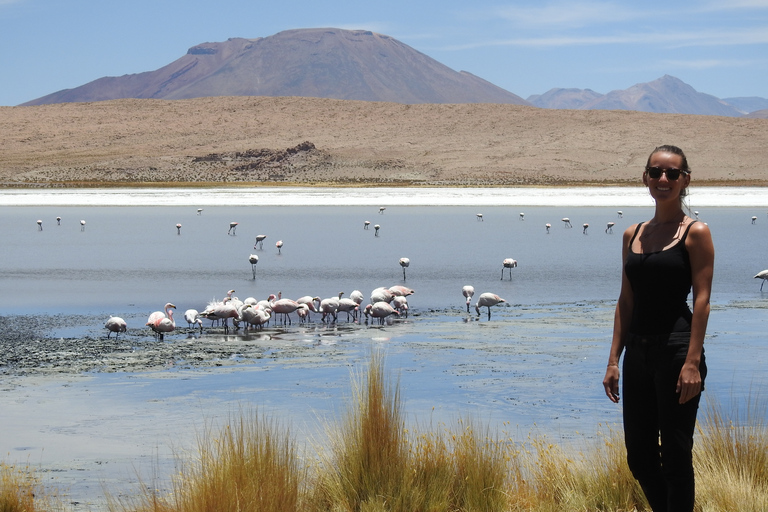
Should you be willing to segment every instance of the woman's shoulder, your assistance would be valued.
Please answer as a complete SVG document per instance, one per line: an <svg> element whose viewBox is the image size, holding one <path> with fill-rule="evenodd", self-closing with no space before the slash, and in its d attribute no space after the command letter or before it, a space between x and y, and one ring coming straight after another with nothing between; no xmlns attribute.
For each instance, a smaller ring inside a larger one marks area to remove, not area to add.
<svg viewBox="0 0 768 512"><path fill-rule="evenodd" d="M687 227L686 247L705 245L708 246L712 246L712 236L708 225L704 221L693 220Z"/></svg>
<svg viewBox="0 0 768 512"><path fill-rule="evenodd" d="M638 231L640 227L645 222L640 222L631 225L624 231L623 235L625 238L630 237L630 238Z"/></svg>

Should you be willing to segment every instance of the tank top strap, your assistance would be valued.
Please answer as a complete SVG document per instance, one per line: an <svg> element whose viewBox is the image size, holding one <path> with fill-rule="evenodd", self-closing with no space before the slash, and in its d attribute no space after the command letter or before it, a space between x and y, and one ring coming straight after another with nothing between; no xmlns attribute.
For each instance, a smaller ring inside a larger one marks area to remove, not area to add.
<svg viewBox="0 0 768 512"><path fill-rule="evenodd" d="M695 220L688 224L688 225L685 230L683 235L680 242L684 244L688 235L688 233L692 225L700 221L696 220Z"/></svg>
<svg viewBox="0 0 768 512"><path fill-rule="evenodd" d="M645 222L639 222L637 226L635 231L629 243L630 248L631 247L635 239L636 238L641 227L644 223Z"/></svg>

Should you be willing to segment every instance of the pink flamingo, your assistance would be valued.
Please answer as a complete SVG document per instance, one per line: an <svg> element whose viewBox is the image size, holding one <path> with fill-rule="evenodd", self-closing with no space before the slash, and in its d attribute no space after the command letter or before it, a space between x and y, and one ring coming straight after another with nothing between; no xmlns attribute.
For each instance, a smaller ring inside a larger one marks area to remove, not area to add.
<svg viewBox="0 0 768 512"><path fill-rule="evenodd" d="M383 302L390 303L394 297L394 295L391 290L385 287L380 287L373 290L371 294L371 303L374 304L378 302Z"/></svg>
<svg viewBox="0 0 768 512"><path fill-rule="evenodd" d="M389 288L388 290L394 297L399 296L409 296L415 293L415 290L400 285L396 285Z"/></svg>
<svg viewBox="0 0 768 512"><path fill-rule="evenodd" d="M354 300L358 305L358 306L361 305L364 300L364 297L361 291L357 290L352 290L354 291L350 293L350 299Z"/></svg>
<svg viewBox="0 0 768 512"><path fill-rule="evenodd" d="M283 241L281 240L280 240L276 242L276 246L278 249L278 253L281 254L281 249L283 245Z"/></svg>
<svg viewBox="0 0 768 512"><path fill-rule="evenodd" d="M370 316L378 319L380 324L383 324L386 318L391 315L399 315L398 311L392 307L389 303L385 302L377 302L377 303L366 305L365 311L366 317Z"/></svg>
<svg viewBox="0 0 768 512"><path fill-rule="evenodd" d="M200 313L195 309L189 309L185 311L184 316L185 319L188 323L188 327L191 328L198 325L201 333L203 332L203 325L202 320L200 317Z"/></svg>
<svg viewBox="0 0 768 512"><path fill-rule="evenodd" d="M462 289L462 293L463 295L466 299L466 305L467 311L469 314L470 310L470 306L471 300L475 292L474 287L470 285L465 285Z"/></svg>
<svg viewBox="0 0 768 512"><path fill-rule="evenodd" d="M510 279L511 281L512 274L511 269L517 267L518 264L516 260L511 258L507 258L503 260L503 266L502 270L501 279L503 281L504 269L510 269L509 274Z"/></svg>
<svg viewBox="0 0 768 512"><path fill-rule="evenodd" d="M246 330L250 324L251 325L256 327L263 328L263 325L268 322L271 316L268 309L261 309L251 304L245 304L241 311L241 318L246 324Z"/></svg>
<svg viewBox="0 0 768 512"><path fill-rule="evenodd" d="M407 319L408 313L408 302L406 296L396 296L393 300L393 307L397 310L400 315L404 315Z"/></svg>
<svg viewBox="0 0 768 512"><path fill-rule="evenodd" d="M149 317L146 325L150 327L157 337L162 341L165 333L174 331L176 326L175 322L173 318L173 310L177 307L171 303L167 303L164 307L164 311L157 311L152 313Z"/></svg>
<svg viewBox="0 0 768 512"><path fill-rule="evenodd" d="M337 319L337 315L339 308L340 300L336 297L333 297L324 299L320 302L320 311L322 314L322 319L324 322L327 316L332 316L334 323Z"/></svg>
<svg viewBox="0 0 768 512"><path fill-rule="evenodd" d="M106 322L105 327L109 330L108 336L108 340L112 332L116 333L116 340L119 336L119 332L126 332L127 328L127 324L125 320L119 317L114 316L110 316Z"/></svg>
<svg viewBox="0 0 768 512"><path fill-rule="evenodd" d="M252 267L253 280L254 278L254 281L256 277L255 268L256 264L258 263L259 259L258 255L254 254L250 254L249 257L249 261Z"/></svg>
<svg viewBox="0 0 768 512"><path fill-rule="evenodd" d="M353 319L357 320L357 314L359 306L357 302L351 298L342 298L343 292L340 292L339 297L338 307L337 312L347 312L347 320L349 321L350 312L354 313L353 314Z"/></svg>
<svg viewBox="0 0 768 512"><path fill-rule="evenodd" d="M488 321L491 317L490 307L502 303L506 302L504 299L493 293L485 293L481 294L475 307L478 317L480 316L480 307L487 307L488 311Z"/></svg>
<svg viewBox="0 0 768 512"><path fill-rule="evenodd" d="M37 220L37 223L39 227L40 232L41 231L43 230L42 223L44 221L40 220Z"/></svg>
<svg viewBox="0 0 768 512"><path fill-rule="evenodd" d="M309 316L309 310L310 312L308 305L305 303L300 303L299 307L296 311L297 315L298 316L301 323L302 323L306 322Z"/></svg>
<svg viewBox="0 0 768 512"><path fill-rule="evenodd" d="M229 227L228 234L236 235L236 227L240 223L232 221L234 222L230 222Z"/></svg>
<svg viewBox="0 0 768 512"><path fill-rule="evenodd" d="M406 278L406 271L405 269L410 266L410 262L409 258L404 257L399 259L399 263L400 265L403 269L403 279L405 282Z"/></svg>
<svg viewBox="0 0 768 512"><path fill-rule="evenodd" d="M177 234L180 235L180 233L182 225L179 223L177 223L176 226L177 230Z"/></svg>
<svg viewBox="0 0 768 512"><path fill-rule="evenodd" d="M263 235L257 235L256 237L256 241L254 245L254 249L256 249L256 245L258 244L260 249L263 249L263 242L267 237L268 236L261 234Z"/></svg>
<svg viewBox="0 0 768 512"><path fill-rule="evenodd" d="M307 310L305 314L307 320L311 320L311 312L318 312L320 304L320 298L315 296L305 295L295 301L301 305L305 305Z"/></svg>
<svg viewBox="0 0 768 512"><path fill-rule="evenodd" d="M283 320L284 324L286 318L288 321L289 325L292 323L289 315L300 307L299 303L293 300L289 299L278 298L277 300L273 300L271 304L271 308L274 313L280 314L284 315ZM281 292L277 295L281 297Z"/></svg>

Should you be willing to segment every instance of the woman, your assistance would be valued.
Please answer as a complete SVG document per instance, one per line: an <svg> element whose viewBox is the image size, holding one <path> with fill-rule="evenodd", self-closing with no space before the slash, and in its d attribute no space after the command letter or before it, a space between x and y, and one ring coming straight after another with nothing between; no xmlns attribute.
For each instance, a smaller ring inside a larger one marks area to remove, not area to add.
<svg viewBox="0 0 768 512"><path fill-rule="evenodd" d="M608 399L619 403L619 360L624 350L623 373L624 427L628 464L655 512L684 512L693 510L695 493L692 459L693 436L697 411L706 373L703 344L710 310L710 297L714 263L714 250L710 232L706 224L692 219L683 211L683 202L690 180L690 170L683 150L674 146L659 146L649 156L642 180L656 204L653 219L628 227L623 236L623 268L621 290L615 312L613 338L603 385ZM692 288L693 310L687 306L687 297Z"/></svg>

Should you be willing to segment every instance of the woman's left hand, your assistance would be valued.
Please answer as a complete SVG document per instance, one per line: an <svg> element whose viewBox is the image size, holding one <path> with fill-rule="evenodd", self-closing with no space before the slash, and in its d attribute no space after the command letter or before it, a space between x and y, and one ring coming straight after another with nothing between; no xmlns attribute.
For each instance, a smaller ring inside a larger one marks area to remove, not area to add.
<svg viewBox="0 0 768 512"><path fill-rule="evenodd" d="M676 392L679 393L679 403L683 404L695 397L700 393L702 384L699 369L697 365L685 363L682 368L676 386Z"/></svg>

